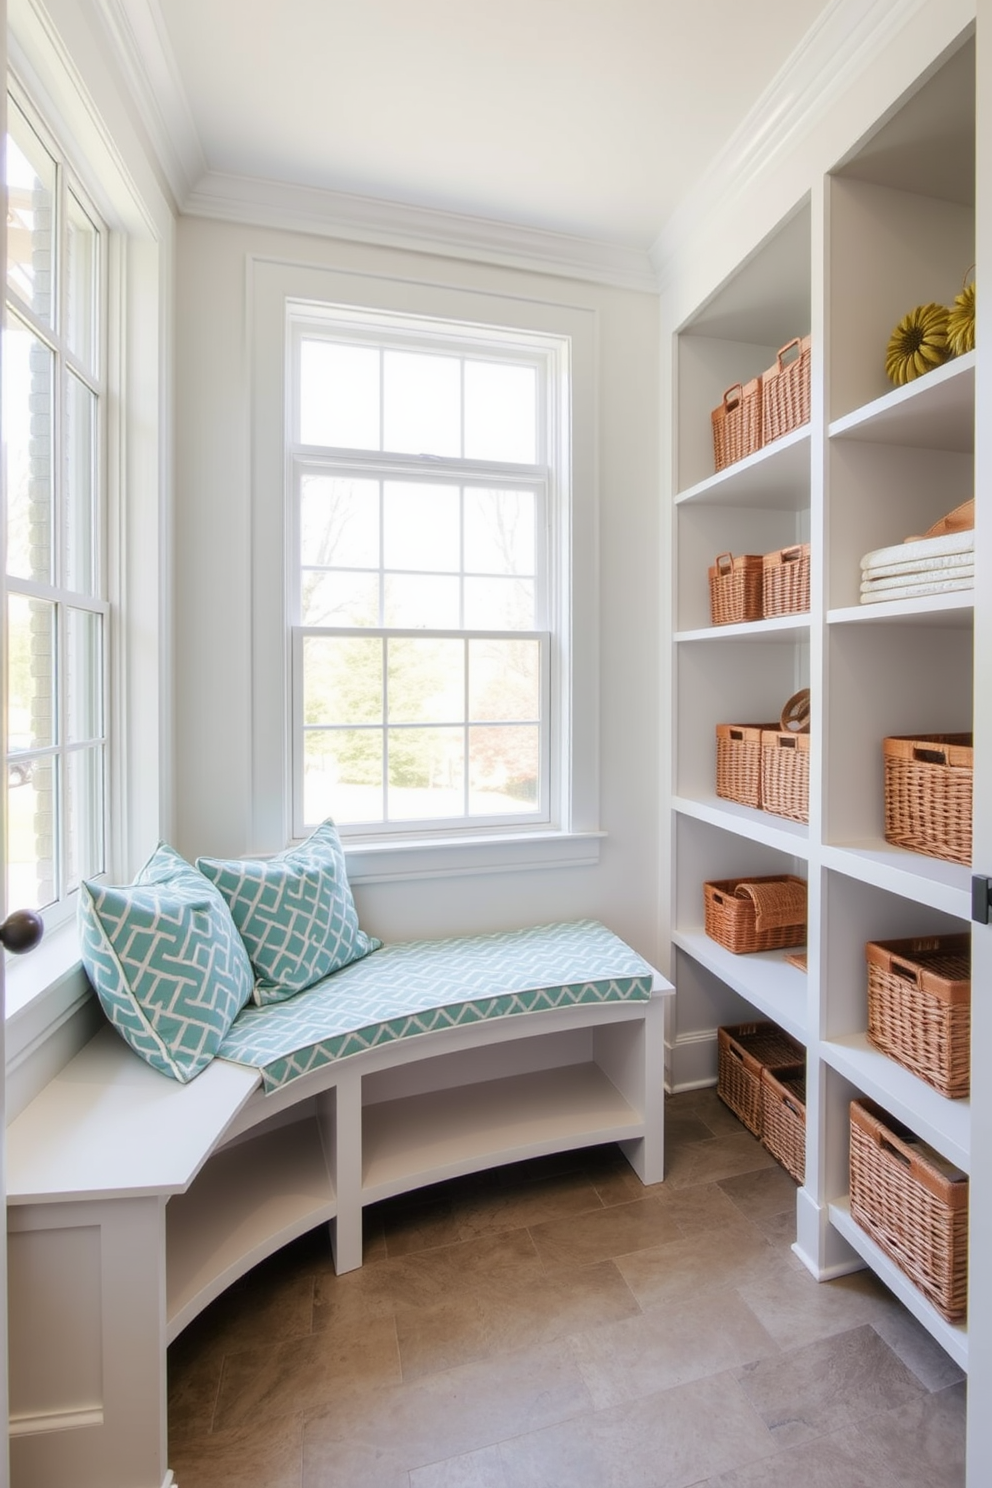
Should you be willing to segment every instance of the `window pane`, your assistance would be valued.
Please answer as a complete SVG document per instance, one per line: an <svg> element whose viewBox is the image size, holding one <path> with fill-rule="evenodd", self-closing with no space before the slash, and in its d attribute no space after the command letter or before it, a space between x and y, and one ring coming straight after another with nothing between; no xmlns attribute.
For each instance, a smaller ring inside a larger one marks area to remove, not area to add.
<svg viewBox="0 0 992 1488"><path fill-rule="evenodd" d="M68 196L67 229L67 339L70 350L89 371L95 373L97 361L98 254L99 240L97 229L71 191Z"/></svg>
<svg viewBox="0 0 992 1488"><path fill-rule="evenodd" d="M8 537L7 570L9 575L49 582L52 578L53 550L53 353L15 317L10 316L3 337L3 416L8 508Z"/></svg>
<svg viewBox="0 0 992 1488"><path fill-rule="evenodd" d="M465 488L465 567L467 572L477 574L533 576L535 571L535 537L536 501L533 491L507 491Z"/></svg>
<svg viewBox="0 0 992 1488"><path fill-rule="evenodd" d="M464 732L461 727L393 729L388 730L388 820L431 819L464 816Z"/></svg>
<svg viewBox="0 0 992 1488"><path fill-rule="evenodd" d="M465 717L465 643L460 639L449 640L435 638L413 639L393 638L388 643L388 715L390 723L443 723L462 722Z"/></svg>
<svg viewBox="0 0 992 1488"><path fill-rule="evenodd" d="M539 801L539 731L536 726L526 727L474 727L469 730L469 809L472 815L516 814L537 809Z"/></svg>
<svg viewBox="0 0 992 1488"><path fill-rule="evenodd" d="M301 347L300 400L301 443L373 450L380 447L379 353L376 349L316 340L302 340Z"/></svg>
<svg viewBox="0 0 992 1488"><path fill-rule="evenodd" d="M301 624L309 626L375 626L379 624L379 573L363 574L351 572L331 572L304 570L301 585Z"/></svg>
<svg viewBox="0 0 992 1488"><path fill-rule="evenodd" d="M304 720L306 724L338 725L364 723L382 723L382 642L379 638L307 637L303 641L304 695Z"/></svg>
<svg viewBox="0 0 992 1488"><path fill-rule="evenodd" d="M304 476L301 482L301 546L303 564L315 566L377 569L379 565L379 482L317 476Z"/></svg>
<svg viewBox="0 0 992 1488"><path fill-rule="evenodd" d="M384 485L384 561L386 569L440 572L458 572L460 564L460 494L457 487L413 482L386 481Z"/></svg>
<svg viewBox="0 0 992 1488"><path fill-rule="evenodd" d="M70 752L66 758L66 893L77 889L81 880L103 871L105 867L103 833L103 749L98 747Z"/></svg>
<svg viewBox="0 0 992 1488"><path fill-rule="evenodd" d="M537 460L537 373L535 367L507 365L503 363L466 361L464 369L465 387L465 458L534 464Z"/></svg>
<svg viewBox="0 0 992 1488"><path fill-rule="evenodd" d="M400 629L427 628L431 629L458 628L460 616L460 587L458 578L441 578L432 576L386 575L384 590L384 625Z"/></svg>
<svg viewBox="0 0 992 1488"><path fill-rule="evenodd" d="M540 718L540 644L537 640L480 640L469 641L469 718L474 721L534 721Z"/></svg>
<svg viewBox="0 0 992 1488"><path fill-rule="evenodd" d="M304 820L312 825L331 816L339 824L381 821L383 814L383 733L375 729L316 730L306 732L304 744Z"/></svg>
<svg viewBox="0 0 992 1488"><path fill-rule="evenodd" d="M41 909L55 900L55 761L49 756L19 763L19 769L8 764L7 829L7 902L11 907Z"/></svg>
<svg viewBox="0 0 992 1488"><path fill-rule="evenodd" d="M537 628L535 618L534 585L533 580L492 578L465 580L465 627L478 630L532 630Z"/></svg>
<svg viewBox="0 0 992 1488"><path fill-rule="evenodd" d="M69 372L67 381L64 521L65 525L65 582L67 587L80 593L95 594L98 574L95 547L98 528L96 504L96 472L95 468L97 399L77 377Z"/></svg>
<svg viewBox="0 0 992 1488"><path fill-rule="evenodd" d="M8 743L11 751L44 747L55 743L55 605L11 593L8 597Z"/></svg>
<svg viewBox="0 0 992 1488"><path fill-rule="evenodd" d="M8 189L7 227L8 283L44 324L52 324L54 253L54 209L56 174L55 162L14 102L8 98L8 132L6 144L6 165Z"/></svg>
<svg viewBox="0 0 992 1488"><path fill-rule="evenodd" d="M102 651L102 616L69 607L66 612L66 740L73 743L100 738L104 734L103 721L101 661Z"/></svg>
<svg viewBox="0 0 992 1488"><path fill-rule="evenodd" d="M458 457L461 453L461 417L460 360L454 357L386 350L383 359L384 394L383 399L383 448L392 452Z"/></svg>

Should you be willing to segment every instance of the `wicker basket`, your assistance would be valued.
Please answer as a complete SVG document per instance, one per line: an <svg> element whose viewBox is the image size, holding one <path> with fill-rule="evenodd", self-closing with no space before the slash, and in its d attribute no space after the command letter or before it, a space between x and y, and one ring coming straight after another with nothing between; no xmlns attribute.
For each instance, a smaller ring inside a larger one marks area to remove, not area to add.
<svg viewBox="0 0 992 1488"><path fill-rule="evenodd" d="M967 1097L970 1089L970 934L964 933L867 944L866 950L868 977L868 1038L872 1044L949 1098Z"/></svg>
<svg viewBox="0 0 992 1488"><path fill-rule="evenodd" d="M767 1067L777 1069L792 1067L804 1059L804 1049L772 1022L754 1022L718 1029L718 1095L753 1134L761 1137L763 1109L761 1084L762 1070Z"/></svg>
<svg viewBox="0 0 992 1488"><path fill-rule="evenodd" d="M705 933L733 953L738 954L794 947L806 943L806 881L786 874L708 882L704 884L705 917L704 922Z"/></svg>
<svg viewBox="0 0 992 1488"><path fill-rule="evenodd" d="M944 1318L953 1322L965 1318L967 1307L968 1178L867 1099L851 1102L850 1198L852 1218L913 1282Z"/></svg>
<svg viewBox="0 0 992 1488"><path fill-rule="evenodd" d="M810 611L810 544L800 544L764 555L762 561L762 611L765 618Z"/></svg>
<svg viewBox="0 0 992 1488"><path fill-rule="evenodd" d="M716 472L756 451L762 447L762 379L758 377L744 384L736 383L725 391L721 403L711 414Z"/></svg>
<svg viewBox="0 0 992 1488"><path fill-rule="evenodd" d="M885 839L891 843L925 855L970 865L972 856L972 803L973 755L972 734L886 737L884 744Z"/></svg>
<svg viewBox="0 0 992 1488"><path fill-rule="evenodd" d="M762 444L768 444L809 421L811 410L810 379L811 347L810 336L793 339L779 350L775 365L763 374L761 380Z"/></svg>
<svg viewBox="0 0 992 1488"><path fill-rule="evenodd" d="M763 732L776 727L774 723L757 724L717 724L716 730L717 767L716 774L716 792L719 797L756 809L762 809L762 758L761 741Z"/></svg>
<svg viewBox="0 0 992 1488"><path fill-rule="evenodd" d="M808 823L810 735L773 728L761 732L761 792L764 811L803 823Z"/></svg>
<svg viewBox="0 0 992 1488"><path fill-rule="evenodd" d="M735 557L729 552L718 556L708 571L712 624L719 625L762 619L763 571L764 558L760 555L740 555Z"/></svg>
<svg viewBox="0 0 992 1488"><path fill-rule="evenodd" d="M761 1138L766 1148L800 1185L805 1180L806 1104L806 1072L804 1063L777 1069L764 1068L761 1073L762 1121Z"/></svg>

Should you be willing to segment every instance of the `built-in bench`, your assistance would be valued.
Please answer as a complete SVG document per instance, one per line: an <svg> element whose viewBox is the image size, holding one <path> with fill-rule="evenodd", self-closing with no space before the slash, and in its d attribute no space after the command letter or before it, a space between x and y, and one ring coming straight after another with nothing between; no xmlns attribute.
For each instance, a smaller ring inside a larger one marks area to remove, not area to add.
<svg viewBox="0 0 992 1488"><path fill-rule="evenodd" d="M204 1307L259 1260L314 1226L328 1221L337 1272L361 1265L363 1206L398 1193L484 1168L597 1143L618 1142L645 1184L663 1178L663 1006L672 986L601 925L585 922L506 934L387 946L288 1002L242 1011L213 1063L188 1085L177 1084L142 1063L107 1026L69 1063L8 1129L12 1482L20 1488L158 1488L167 1483L166 1347Z"/></svg>

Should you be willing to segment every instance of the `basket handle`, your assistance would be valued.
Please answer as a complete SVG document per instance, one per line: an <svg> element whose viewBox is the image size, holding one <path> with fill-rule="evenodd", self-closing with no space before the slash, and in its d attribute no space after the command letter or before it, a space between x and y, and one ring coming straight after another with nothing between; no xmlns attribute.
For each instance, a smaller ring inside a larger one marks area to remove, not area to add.
<svg viewBox="0 0 992 1488"><path fill-rule="evenodd" d="M878 1139L879 1148L907 1167L912 1167L911 1157L886 1136L879 1134Z"/></svg>
<svg viewBox="0 0 992 1488"><path fill-rule="evenodd" d="M801 338L797 337L791 340L780 349L777 354L777 362L779 370L784 370L783 358L790 350L797 349L797 354L800 354L801 344Z"/></svg>
<svg viewBox="0 0 992 1488"><path fill-rule="evenodd" d="M733 556L731 552L726 552L717 556L715 560L715 565L718 575L725 576L733 571Z"/></svg>
<svg viewBox="0 0 992 1488"><path fill-rule="evenodd" d="M785 735L781 734L777 735L777 742L779 747L782 748L795 750L797 746L796 743L796 736L790 733Z"/></svg>
<svg viewBox="0 0 992 1488"><path fill-rule="evenodd" d="M795 1104L789 1097L782 1097L782 1104L797 1117L802 1118L803 1114L802 1109Z"/></svg>
<svg viewBox="0 0 992 1488"><path fill-rule="evenodd" d="M739 382L725 390L722 401L726 409L736 405L743 400L743 385ZM735 393L738 395L731 402L731 395Z"/></svg>
<svg viewBox="0 0 992 1488"><path fill-rule="evenodd" d="M914 747L913 754L914 761L946 765L948 763L946 750Z"/></svg>
<svg viewBox="0 0 992 1488"><path fill-rule="evenodd" d="M892 956L890 963L890 969L893 974L911 983L919 989L921 983L922 969Z"/></svg>
<svg viewBox="0 0 992 1488"><path fill-rule="evenodd" d="M780 558L783 563L788 562L796 562L800 560L802 556L802 545L798 545L781 550Z"/></svg>

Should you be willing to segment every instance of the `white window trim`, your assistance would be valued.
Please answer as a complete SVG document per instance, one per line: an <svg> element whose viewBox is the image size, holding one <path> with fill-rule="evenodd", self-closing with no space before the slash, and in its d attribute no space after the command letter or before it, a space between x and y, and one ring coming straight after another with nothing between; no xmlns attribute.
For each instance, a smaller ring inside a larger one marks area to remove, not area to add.
<svg viewBox="0 0 992 1488"><path fill-rule="evenodd" d="M551 420L560 444L558 459L572 490L560 533L561 570L569 575L568 593L550 596L567 621L558 642L563 716L551 744L557 750L561 800L554 826L464 832L345 842L349 875L355 883L592 864L599 858L598 567L596 312L580 307L461 288L455 285L358 273L248 255L246 276L247 316L251 344L252 582L252 851L276 851L291 841L292 647L287 619L291 561L288 501L274 501L273 492L285 493L288 478L285 433L292 393L286 373L289 329L287 310L293 301L408 317L421 329L425 318L466 324L475 340L485 327L510 327L524 335L560 338L569 345L567 380L572 423Z"/></svg>

